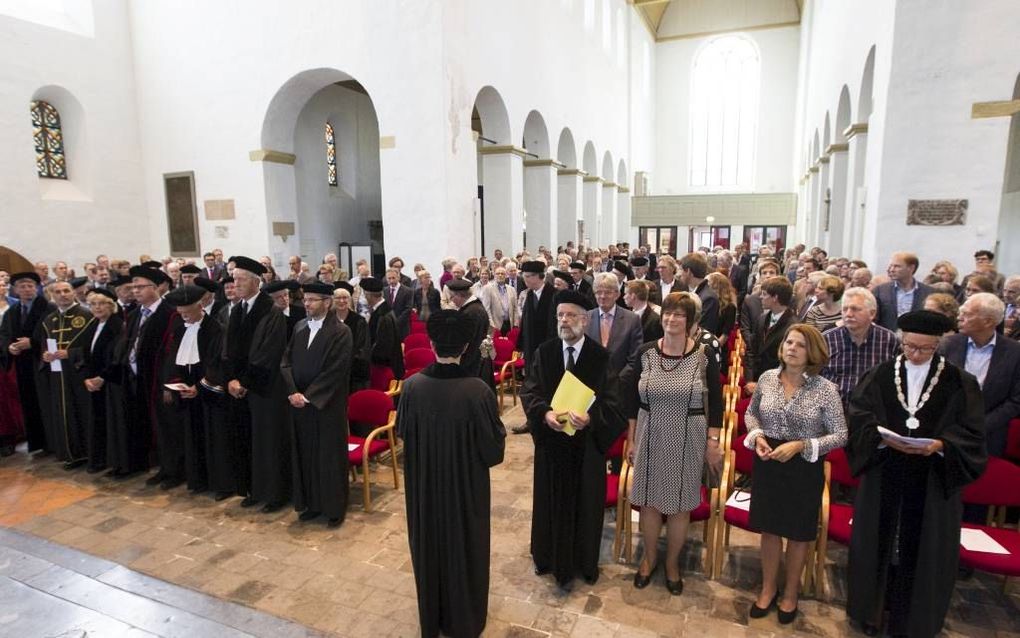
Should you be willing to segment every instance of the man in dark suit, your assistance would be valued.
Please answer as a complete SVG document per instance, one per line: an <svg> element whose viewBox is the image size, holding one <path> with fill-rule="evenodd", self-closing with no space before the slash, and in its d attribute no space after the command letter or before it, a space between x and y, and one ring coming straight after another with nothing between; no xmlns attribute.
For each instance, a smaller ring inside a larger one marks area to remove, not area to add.
<svg viewBox="0 0 1020 638"><path fill-rule="evenodd" d="M792 301L793 289L787 278L776 275L762 284L761 297L764 314L759 320L754 332L753 339L748 345L745 357L745 392L749 395L753 394L758 378L767 370L779 367L779 348L788 327L797 322L796 316L789 306Z"/></svg>
<svg viewBox="0 0 1020 638"><path fill-rule="evenodd" d="M595 306L595 301L592 283L585 278L586 271L586 267L584 263L580 261L570 263L569 270L572 280L571 289L575 290L589 300L590 305Z"/></svg>
<svg viewBox="0 0 1020 638"><path fill-rule="evenodd" d="M471 318L471 338L461 358L460 366L468 374L472 376L478 376L490 385L492 381L492 371L491 360L485 367L480 348L481 343L487 336L489 329L489 315L481 301L472 292L472 286L469 280L463 279L455 279L448 283L451 301L457 310L463 313ZM482 373L483 368L488 375Z"/></svg>
<svg viewBox="0 0 1020 638"><path fill-rule="evenodd" d="M751 343L759 319L763 313L760 287L758 291L749 290L741 305L739 317L739 328L746 346ZM762 282L779 275L779 267L777 262L769 258L760 260L757 265L757 273L756 278Z"/></svg>
<svg viewBox="0 0 1020 638"><path fill-rule="evenodd" d="M402 258L395 256L388 261L388 268L396 270L400 284L413 290L413 282L411 278L402 272L405 265ZM388 271L387 272L387 280L389 280Z"/></svg>
<svg viewBox="0 0 1020 638"><path fill-rule="evenodd" d="M927 296L933 292L930 287L914 277L919 265L917 255L907 252L898 252L891 255L887 271L890 281L876 286L872 291L878 303L878 324L895 332L898 317L907 312L922 309Z"/></svg>
<svg viewBox="0 0 1020 638"><path fill-rule="evenodd" d="M540 344L554 337L556 333L556 308L553 298L556 292L552 285L545 282L545 264L540 261L527 261L522 264L521 269L526 293L521 310L521 330L518 341L520 350L526 363ZM530 424L525 424L511 428L513 434L522 434L530 431Z"/></svg>
<svg viewBox="0 0 1020 638"><path fill-rule="evenodd" d="M262 291L270 296L274 304L286 317L288 342L293 333L294 329L298 322L306 317L306 311L302 305L291 303L291 292L300 288L300 284L295 280L276 280L263 286Z"/></svg>
<svg viewBox="0 0 1020 638"><path fill-rule="evenodd" d="M679 267L675 259L668 255L663 255L658 258L656 268L659 275L658 281L654 282L649 291L649 302L660 305L665 297L674 292L686 291L684 287L676 278Z"/></svg>
<svg viewBox="0 0 1020 638"><path fill-rule="evenodd" d="M406 336L409 331L410 312L413 306L414 297L412 289L403 283L399 269L392 267L385 272L386 284L384 291L384 298L389 305L397 321L401 337ZM400 263L398 258L394 258Z"/></svg>
<svg viewBox="0 0 1020 638"><path fill-rule="evenodd" d="M219 282L227 274L225 265L217 262L214 253L208 252L203 255L204 266L201 270L201 275L214 282Z"/></svg>
<svg viewBox="0 0 1020 638"><path fill-rule="evenodd" d="M941 345L942 352L950 362L972 374L977 378L984 399L986 444L989 454L1002 457L1005 452L1009 422L1020 415L1020 343L997 334L996 328L1003 319L1005 304L991 293L977 293L968 298L960 310L958 326L960 333L944 338Z"/></svg>
<svg viewBox="0 0 1020 638"><path fill-rule="evenodd" d="M618 279L611 273L600 273L595 280L595 295L598 306L588 311L587 327L585 333L587 337L599 343L608 350L610 364L613 374L618 373L635 362L638 349L644 341L641 319L637 314L616 304L619 293Z"/></svg>
<svg viewBox="0 0 1020 638"><path fill-rule="evenodd" d="M649 289L658 284L645 280L627 282L625 286L625 294L627 305L638 317L641 323L643 336L642 343L646 343L660 338L664 335L660 313L648 304Z"/></svg>
<svg viewBox="0 0 1020 638"><path fill-rule="evenodd" d="M41 279L36 272L20 272L13 275L10 280L11 287L18 300L9 307L0 324L0 369L7 370L13 365L16 370L18 391L30 452L48 450L44 421L37 390L36 364L45 345L39 341L36 330L43 318L55 308L43 297L36 295Z"/></svg>
<svg viewBox="0 0 1020 638"><path fill-rule="evenodd" d="M401 346L400 330L395 315L384 297L382 280L372 277L363 277L359 283L364 295L370 314L368 323L371 348L370 360L372 365L390 367L396 379L402 379L405 371Z"/></svg>
<svg viewBox="0 0 1020 638"><path fill-rule="evenodd" d="M717 294L707 283L708 265L707 260L704 255L699 252L693 252L687 254L680 262L679 280L691 292L698 295L702 303L702 314L700 322L701 327L714 335L719 336L720 324L719 310L720 306Z"/></svg>

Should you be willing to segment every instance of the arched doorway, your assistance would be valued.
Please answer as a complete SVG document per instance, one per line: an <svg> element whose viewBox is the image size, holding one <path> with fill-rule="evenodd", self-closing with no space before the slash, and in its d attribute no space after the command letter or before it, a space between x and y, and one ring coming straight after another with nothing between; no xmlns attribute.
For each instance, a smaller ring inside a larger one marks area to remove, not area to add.
<svg viewBox="0 0 1020 638"><path fill-rule="evenodd" d="M583 219L582 206L583 173L578 167L575 141L570 129L565 127L560 134L557 147L557 160L563 167L558 170L557 207L557 242L564 244L572 240L576 245L583 240L579 233L578 224Z"/></svg>
<svg viewBox="0 0 1020 638"><path fill-rule="evenodd" d="M587 246L596 246L598 239L598 221L601 216L601 185L603 180L600 176L597 156L593 142L589 140L585 144L582 158L585 175L583 179L583 221L579 224L578 235L579 242Z"/></svg>
<svg viewBox="0 0 1020 638"><path fill-rule="evenodd" d="M852 189L848 196L848 212L850 219L847 245L849 256L868 259L864 252L867 210L866 211L867 193L866 181L868 140L868 121L873 108L872 93L876 48L871 46L863 68L856 120L847 129L849 164L848 188Z"/></svg>
<svg viewBox="0 0 1020 638"><path fill-rule="evenodd" d="M353 262L361 258L369 259L373 273L380 274L386 266L381 197L381 182L379 152L379 125L374 105L368 91L353 77L339 70L325 68L305 71L294 76L281 87L269 104L262 132L262 149L271 153L263 161L266 190L266 211L271 233L270 248L275 262L285 262L287 255L298 254L314 268L326 253L338 253L342 267L353 275Z"/></svg>
<svg viewBox="0 0 1020 638"><path fill-rule="evenodd" d="M525 122L521 147L525 150L523 187L524 191L524 208L525 246L533 252L543 245L552 250L556 249L557 241L555 217L557 204L557 171L558 165L551 157L548 131L543 116L536 110L531 110Z"/></svg>
<svg viewBox="0 0 1020 638"><path fill-rule="evenodd" d="M478 255L492 254L497 247L506 255L514 255L523 248L524 227L523 208L523 150L513 144L508 112L503 99L497 90L490 86L484 86L476 97L472 114L472 129L477 137L479 214L477 218L476 231Z"/></svg>
<svg viewBox="0 0 1020 638"><path fill-rule="evenodd" d="M34 271L33 263L19 253L14 250L4 246L0 246L0 270L5 271L9 274L20 272Z"/></svg>

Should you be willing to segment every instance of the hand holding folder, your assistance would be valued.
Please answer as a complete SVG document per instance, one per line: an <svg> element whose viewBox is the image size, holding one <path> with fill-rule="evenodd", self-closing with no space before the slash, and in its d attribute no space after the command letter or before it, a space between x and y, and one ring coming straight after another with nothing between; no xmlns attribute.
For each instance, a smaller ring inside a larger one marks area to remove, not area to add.
<svg viewBox="0 0 1020 638"><path fill-rule="evenodd" d="M570 371L566 371L563 376L552 398L551 407L557 416L557 420L564 425L562 432L572 437L576 431L570 422L568 415L570 411L580 414L586 414L596 399L594 391L583 383Z"/></svg>

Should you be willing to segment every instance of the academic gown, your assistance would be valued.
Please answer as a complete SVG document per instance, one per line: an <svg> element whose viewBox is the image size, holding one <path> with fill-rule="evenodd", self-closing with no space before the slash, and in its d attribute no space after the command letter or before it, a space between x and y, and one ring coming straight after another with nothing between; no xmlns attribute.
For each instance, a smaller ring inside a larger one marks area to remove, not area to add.
<svg viewBox="0 0 1020 638"><path fill-rule="evenodd" d="M478 376L484 380L485 377L481 375L482 367L482 357L480 349L480 345L487 335L489 327L489 320L488 315L481 301L477 299L471 299L458 310L472 319L472 335L460 364L467 374L474 376ZM489 378L492 379L490 359L489 367Z"/></svg>
<svg viewBox="0 0 1020 638"><path fill-rule="evenodd" d="M223 329L213 316L204 314L198 329L197 340L200 360L195 364L178 365L176 361L186 329L184 321L178 316L172 324L173 335L164 367L163 383L182 383L196 388L200 393L193 399L183 399L177 391L173 393L173 404L168 407L169 423L172 434L161 432L162 442L160 448L162 470L171 478L185 479L190 490L203 491L209 487L208 468L209 430L219 427L219 423L206 421L203 389L200 382L209 375L215 377L215 368L220 365L220 355L222 348Z"/></svg>
<svg viewBox="0 0 1020 638"><path fill-rule="evenodd" d="M288 314L285 315L287 326L287 338L290 339L297 324L306 317L306 312L302 305L291 304L288 308Z"/></svg>
<svg viewBox="0 0 1020 638"><path fill-rule="evenodd" d="M396 379L403 379L404 371L403 356L399 329L396 318L387 302L383 301L372 311L368 323L371 345L371 364L390 367Z"/></svg>
<svg viewBox="0 0 1020 638"><path fill-rule="evenodd" d="M404 442L405 497L410 551L415 577L422 636L477 637L485 627L488 597L490 549L490 468L502 462L506 432L498 414L495 397L480 380L467 374L461 366L433 364L404 382L397 414L397 434Z"/></svg>
<svg viewBox="0 0 1020 638"><path fill-rule="evenodd" d="M88 460L88 422L91 411L91 397L84 385L85 374L84 363L85 352L90 346L85 337L91 335L91 327L95 320L88 310L75 303L62 314L57 309L47 315L37 328L37 339L42 345L51 339L55 341L57 349L66 350L69 357L60 361L60 371L53 371L51 364L43 361L40 356L38 364L40 373L39 393L44 405L43 414L49 448L59 460L69 463Z"/></svg>
<svg viewBox="0 0 1020 638"><path fill-rule="evenodd" d="M371 348L367 321L360 315L352 310L348 312L347 318L342 322L351 330L352 338L352 360L350 374L349 391L354 392L368 387L370 382L370 370Z"/></svg>
<svg viewBox="0 0 1020 638"><path fill-rule="evenodd" d="M945 443L944 455L907 455L889 448L878 449L881 439L876 428L879 424L902 435L909 434L904 422L909 416L897 399L894 381L895 359L877 365L862 378L851 396L849 412L849 438L846 450L852 472L862 479L856 495L848 564L848 615L859 623L879 626L884 607L890 606L889 633L916 637L935 636L942 628L957 574L962 507L960 489L980 476L986 465L982 396L975 377L948 363L929 399L917 413L921 425L911 436L938 438ZM927 390L941 355L934 355L924 386ZM907 374L901 363L901 379L906 397Z"/></svg>
<svg viewBox="0 0 1020 638"><path fill-rule="evenodd" d="M519 338L520 347L525 361L529 361L532 354L539 345L547 340L556 336L556 306L554 302L556 291L550 284L545 284L537 301L533 290L527 290L521 310L521 330Z"/></svg>
<svg viewBox="0 0 1020 638"><path fill-rule="evenodd" d="M88 469L92 471L99 471L107 466L107 446L108 448L106 405L108 389L107 381L113 361L115 346L123 330L123 320L119 313L109 317L103 326L98 337L94 335L100 324L97 320L90 327L88 333L83 336L85 347L83 365L83 378L103 378L103 385L99 390L90 393L90 404L91 410L87 422L87 445L89 462Z"/></svg>
<svg viewBox="0 0 1020 638"><path fill-rule="evenodd" d="M47 449L46 429L43 418L43 409L39 397L37 385L42 375L38 372L37 362L46 343L39 343L36 329L45 316L56 308L44 298L38 296L32 303L26 316L23 320L20 300L12 303L0 322L0 366L7 370L14 366L24 426L28 443L29 452ZM29 337L31 348L15 356L9 353L8 346L22 337Z"/></svg>
<svg viewBox="0 0 1020 638"><path fill-rule="evenodd" d="M580 381L595 391L596 401L589 410L591 425L571 436L551 429L544 420L554 393L564 373L562 340L552 339L539 346L532 358L521 392L522 405L527 416L535 446L533 513L531 536L531 552L538 572L551 572L560 584L566 587L577 574L590 581L598 578L598 560L604 519L606 452L627 426L618 393L616 371L610 371L608 351L590 338L586 338L573 371Z"/></svg>
<svg viewBox="0 0 1020 638"><path fill-rule="evenodd" d="M308 344L310 332L306 321L299 323L282 359L281 372L287 396L300 392L310 403L301 408L289 407L293 425L292 452L294 508L298 511L320 512L329 519L344 519L349 492L347 441L348 437L347 408L348 387L353 351L352 331L332 313L328 313L313 340Z"/></svg>

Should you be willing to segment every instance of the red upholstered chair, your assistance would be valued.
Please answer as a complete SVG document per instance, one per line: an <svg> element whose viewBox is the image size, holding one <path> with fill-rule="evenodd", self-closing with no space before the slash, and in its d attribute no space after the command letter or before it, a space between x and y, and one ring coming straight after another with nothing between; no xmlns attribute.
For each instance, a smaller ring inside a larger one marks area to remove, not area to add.
<svg viewBox="0 0 1020 638"><path fill-rule="evenodd" d="M519 327L512 327L508 332L506 336L513 344L516 349L518 343L519 337L521 331Z"/></svg>
<svg viewBox="0 0 1020 638"><path fill-rule="evenodd" d="M747 430L745 419L745 414L751 402L751 397L740 396L737 401L734 409L737 416L737 433L742 434L746 434Z"/></svg>
<svg viewBox="0 0 1020 638"><path fill-rule="evenodd" d="M1020 418L1014 418L1009 423L1007 437L1007 443L1005 457L1015 461L1020 461Z"/></svg>
<svg viewBox="0 0 1020 638"><path fill-rule="evenodd" d="M379 391L384 392L392 397L399 395L401 386L401 381L396 379L391 368L387 366L370 365L370 388Z"/></svg>
<svg viewBox="0 0 1020 638"><path fill-rule="evenodd" d="M517 404L517 384L515 372L519 354L514 349L513 343L507 338L501 337L493 337L494 354L493 363L493 371L494 381L498 394L498 406L501 414L506 390L510 390L514 406Z"/></svg>
<svg viewBox="0 0 1020 638"><path fill-rule="evenodd" d="M397 448L395 430L396 411L391 397L382 391L367 389L352 393L348 399L347 415L349 423L357 422L370 424L373 428L367 438L348 436L348 461L354 475L359 466L362 472L364 511L371 512L371 506L369 461L385 452L390 452L395 490L399 488L399 479L396 456Z"/></svg>
<svg viewBox="0 0 1020 638"><path fill-rule="evenodd" d="M814 581L818 598L826 598L826 591L824 575L825 571L828 541L831 540L845 546L849 545L852 528L853 504L831 502L831 487L833 483L854 489L861 481L852 475L844 448L838 448L830 452L826 457L824 469L825 473L825 481L822 497L822 507L819 532L816 543L816 555Z"/></svg>
<svg viewBox="0 0 1020 638"><path fill-rule="evenodd" d="M620 473L607 472L606 479L605 508L616 508L616 520L613 549L615 558L619 555L622 538L622 518L625 510L623 506L626 501L626 495L623 491L623 483L621 475L629 466L625 458L627 432L624 431L607 452L607 461L620 460L621 464Z"/></svg>
<svg viewBox="0 0 1020 638"><path fill-rule="evenodd" d="M405 374L405 378L407 378L432 364L436 362L436 357L431 348L417 348L404 351Z"/></svg>
<svg viewBox="0 0 1020 638"><path fill-rule="evenodd" d="M426 334L427 330L426 323L422 322L411 322L410 327L409 334Z"/></svg>
<svg viewBox="0 0 1020 638"><path fill-rule="evenodd" d="M1005 576L1004 592L1010 577L1020 576L1020 531L1003 528L1006 508L1020 506L1020 468L1009 461L992 456L983 475L963 489L963 503L989 506L988 525L964 523L961 530L977 530L986 534L1006 550L1008 554L975 551L965 548L961 542L960 561L962 566ZM992 526L993 519L997 519L997 526Z"/></svg>
<svg viewBox="0 0 1020 638"><path fill-rule="evenodd" d="M420 348L431 349L431 344L428 335L424 333L411 333L404 338L403 345L405 351Z"/></svg>

